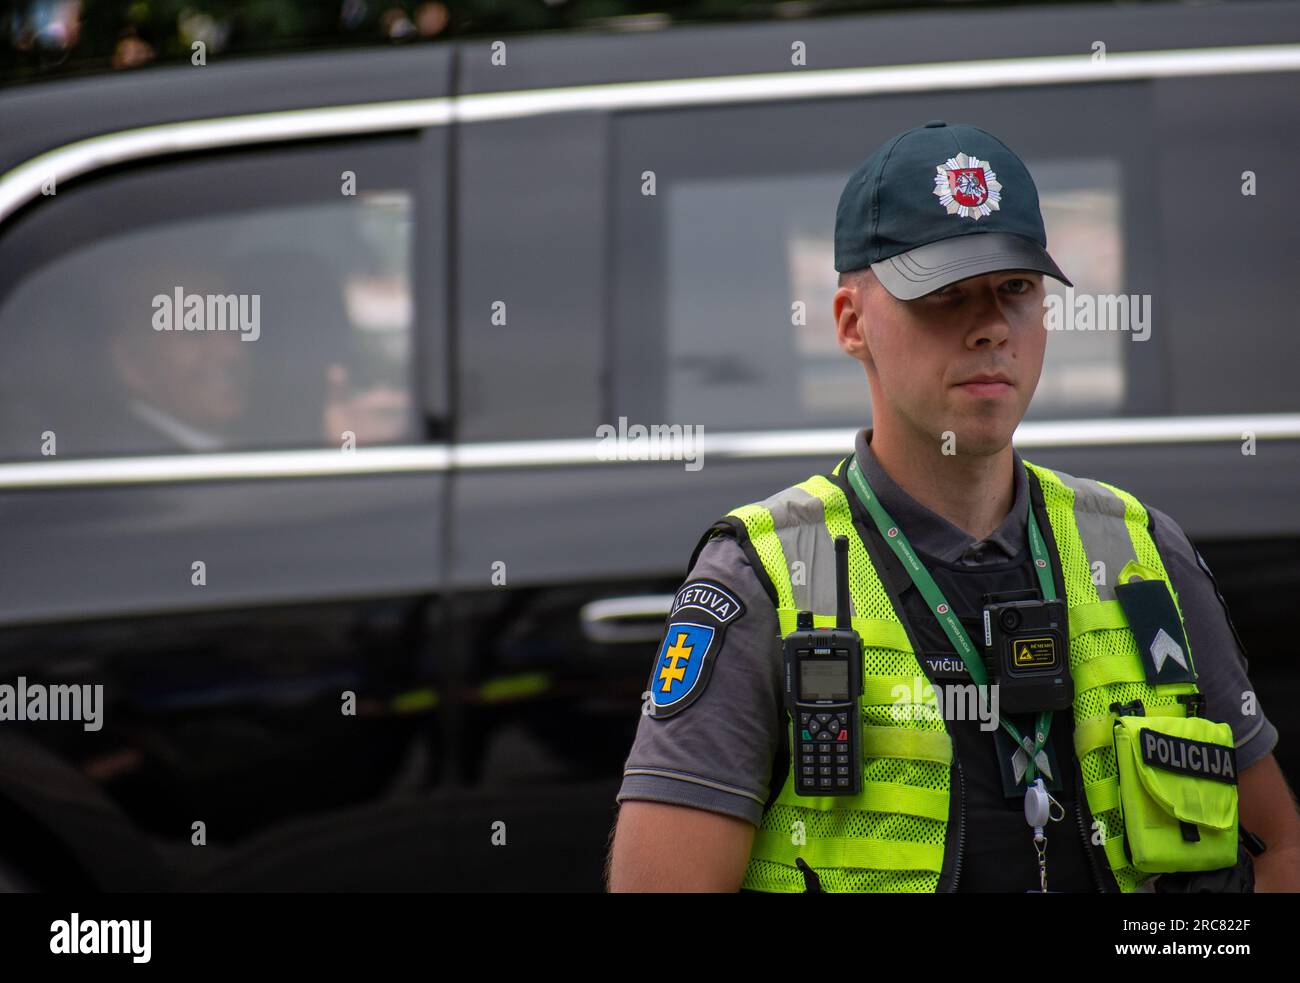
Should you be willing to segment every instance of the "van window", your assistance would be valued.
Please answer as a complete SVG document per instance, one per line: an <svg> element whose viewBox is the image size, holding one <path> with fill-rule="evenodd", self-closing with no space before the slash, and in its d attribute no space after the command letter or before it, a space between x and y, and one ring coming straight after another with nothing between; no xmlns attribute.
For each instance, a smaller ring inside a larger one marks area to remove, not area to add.
<svg viewBox="0 0 1300 983"><path fill-rule="evenodd" d="M838 276L833 267L833 234L837 202L847 177L875 147L894 134L929 119L955 117L951 93L920 94L623 114L616 122L614 372L611 419L688 424L733 431L858 426L870 419L870 396L864 368L838 348L831 309ZM1141 237L1148 223L1131 213L1144 192L1140 142L1129 138L1147 116L1139 89L1118 85L1101 90L1068 87L982 92L973 101L988 126L1018 152L1036 179L1051 254L1074 283L1075 294L1116 295L1151 286L1153 263ZM1044 369L1028 418L1116 417L1134 411L1134 370L1160 370L1123 331L1070 331L1049 333ZM1088 107L1121 115L1082 125ZM1060 295L1066 288L1047 278L1046 291ZM1160 387L1143 384L1144 400Z"/></svg>
<svg viewBox="0 0 1300 983"><path fill-rule="evenodd" d="M127 174L70 186L40 203L3 239L0 255L27 258L12 288L0 298L0 400L0 456L6 459L57 458L340 446L352 434L358 446L407 442L417 433L411 388L412 287L412 189L407 158L366 148L333 147L234 155L136 169ZM345 169L358 174L356 195L343 194Z"/></svg>

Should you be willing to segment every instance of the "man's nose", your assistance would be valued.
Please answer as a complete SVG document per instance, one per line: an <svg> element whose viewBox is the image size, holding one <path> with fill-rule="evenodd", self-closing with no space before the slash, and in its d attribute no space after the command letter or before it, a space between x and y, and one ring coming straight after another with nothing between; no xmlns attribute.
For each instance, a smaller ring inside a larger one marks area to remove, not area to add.
<svg viewBox="0 0 1300 983"><path fill-rule="evenodd" d="M998 302L993 289L980 292L973 316L972 326L967 335L966 342L969 348L996 347L1004 343L1011 333L1011 326L1002 307Z"/></svg>

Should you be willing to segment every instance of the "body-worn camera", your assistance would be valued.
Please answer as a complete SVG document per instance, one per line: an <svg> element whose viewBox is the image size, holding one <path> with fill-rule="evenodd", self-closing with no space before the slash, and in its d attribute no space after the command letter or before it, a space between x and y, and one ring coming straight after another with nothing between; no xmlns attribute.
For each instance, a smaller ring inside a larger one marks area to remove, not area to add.
<svg viewBox="0 0 1300 983"><path fill-rule="evenodd" d="M998 684L1001 712L1016 713L1066 709L1073 701L1073 682L1069 669L1068 605L1062 600L1045 600L1035 596L1034 590L984 595L983 621L986 658L992 680Z"/></svg>

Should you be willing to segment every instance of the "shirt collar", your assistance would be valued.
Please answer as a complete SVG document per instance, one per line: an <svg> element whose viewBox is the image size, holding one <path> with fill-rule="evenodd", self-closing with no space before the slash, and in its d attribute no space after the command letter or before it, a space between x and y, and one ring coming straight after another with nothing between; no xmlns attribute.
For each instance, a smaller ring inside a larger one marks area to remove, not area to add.
<svg viewBox="0 0 1300 983"><path fill-rule="evenodd" d="M855 449L865 477L885 509L900 526L916 550L942 562L969 564L1012 559L1026 547L1026 529L1029 500L1028 481L1021 456L1013 448L1014 498L1010 511L996 529L981 542L914 499L894 481L875 457L870 446L872 427L857 431Z"/></svg>
<svg viewBox="0 0 1300 983"><path fill-rule="evenodd" d="M172 415L150 404L137 400L131 400L130 410L140 419L175 441L187 450L198 452L209 452L222 450L226 444L223 438L184 423Z"/></svg>

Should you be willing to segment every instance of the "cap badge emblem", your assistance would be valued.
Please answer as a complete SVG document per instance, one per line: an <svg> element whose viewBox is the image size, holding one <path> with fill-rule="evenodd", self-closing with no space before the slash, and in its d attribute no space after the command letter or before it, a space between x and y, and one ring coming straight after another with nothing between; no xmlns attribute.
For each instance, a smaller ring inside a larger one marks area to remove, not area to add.
<svg viewBox="0 0 1300 983"><path fill-rule="evenodd" d="M1001 186L988 162L960 153L943 164L937 166L933 192L945 207L948 213L977 220L999 209Z"/></svg>

